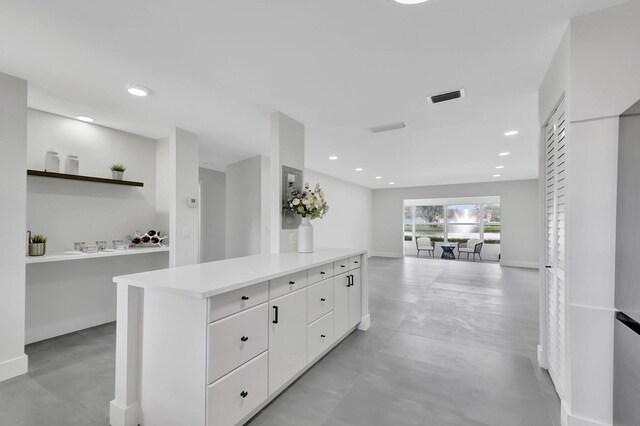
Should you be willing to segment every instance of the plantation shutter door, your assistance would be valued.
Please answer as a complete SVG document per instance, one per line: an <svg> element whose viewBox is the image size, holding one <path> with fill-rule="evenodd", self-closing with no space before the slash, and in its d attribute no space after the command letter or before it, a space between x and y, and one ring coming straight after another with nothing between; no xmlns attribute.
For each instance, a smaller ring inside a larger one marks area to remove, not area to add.
<svg viewBox="0 0 640 426"><path fill-rule="evenodd" d="M565 365L565 220L567 173L567 148L565 104L563 100L545 129L546 139L546 166L545 170L546 186L546 273L547 313L547 352L549 372L558 393L562 397L564 393Z"/></svg>

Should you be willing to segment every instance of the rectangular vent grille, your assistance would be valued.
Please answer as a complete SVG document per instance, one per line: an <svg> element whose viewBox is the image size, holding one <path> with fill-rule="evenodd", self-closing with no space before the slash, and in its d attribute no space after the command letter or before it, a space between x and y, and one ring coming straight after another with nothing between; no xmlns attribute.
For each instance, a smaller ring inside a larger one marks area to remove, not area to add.
<svg viewBox="0 0 640 426"><path fill-rule="evenodd" d="M394 123L380 126L374 127L369 128L370 131L374 133L378 133L402 129L406 127L406 126L405 122L397 122L399 123Z"/></svg>
<svg viewBox="0 0 640 426"><path fill-rule="evenodd" d="M462 98L465 96L464 89L459 89L461 90L457 90L431 96L428 97L429 103L436 104L444 102Z"/></svg>

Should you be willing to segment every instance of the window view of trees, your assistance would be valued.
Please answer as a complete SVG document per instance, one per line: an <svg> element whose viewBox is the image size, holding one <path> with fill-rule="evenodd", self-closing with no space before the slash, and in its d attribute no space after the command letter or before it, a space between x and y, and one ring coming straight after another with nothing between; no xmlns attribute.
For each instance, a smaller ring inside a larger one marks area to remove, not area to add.
<svg viewBox="0 0 640 426"><path fill-rule="evenodd" d="M470 238L478 238L489 244L500 244L500 203L492 203L488 204L466 204L444 205L404 206L404 238L406 242L423 236L428 237L435 241L459 242L468 240Z"/></svg>

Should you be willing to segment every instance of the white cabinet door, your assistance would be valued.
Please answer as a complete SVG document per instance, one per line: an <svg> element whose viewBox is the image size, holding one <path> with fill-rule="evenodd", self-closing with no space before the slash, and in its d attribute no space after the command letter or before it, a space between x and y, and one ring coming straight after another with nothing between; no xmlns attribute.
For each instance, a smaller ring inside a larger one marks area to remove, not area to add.
<svg viewBox="0 0 640 426"><path fill-rule="evenodd" d="M349 328L349 300L350 278L350 274L344 273L334 277L334 316L334 336L335 340L339 339L346 333Z"/></svg>
<svg viewBox="0 0 640 426"><path fill-rule="evenodd" d="M270 311L269 332L269 394L273 393L306 366L307 356L307 288L300 290L273 300L269 304Z"/></svg>
<svg viewBox="0 0 640 426"><path fill-rule="evenodd" d="M360 269L353 269L349 274L351 278L349 290L349 316L348 327L350 328L361 322L362 310L362 305L361 300L362 294L361 271Z"/></svg>

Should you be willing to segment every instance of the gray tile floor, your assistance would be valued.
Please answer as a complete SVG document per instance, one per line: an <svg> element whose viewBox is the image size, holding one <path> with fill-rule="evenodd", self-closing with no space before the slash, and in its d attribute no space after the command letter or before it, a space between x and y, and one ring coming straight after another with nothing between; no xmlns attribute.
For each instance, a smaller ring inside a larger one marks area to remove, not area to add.
<svg viewBox="0 0 640 426"><path fill-rule="evenodd" d="M326 426L497 425L559 425L559 403L547 374L538 368L535 360L538 329L538 292L536 271L501 267L494 263L417 259L389 259L373 258L370 262L370 306L373 327L367 332L356 331L253 419L250 426ZM31 365L28 374L0 384L0 426L31 425L35 426L108 425L108 404L113 396L115 326L110 324L26 346Z"/></svg>

